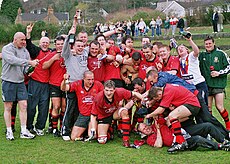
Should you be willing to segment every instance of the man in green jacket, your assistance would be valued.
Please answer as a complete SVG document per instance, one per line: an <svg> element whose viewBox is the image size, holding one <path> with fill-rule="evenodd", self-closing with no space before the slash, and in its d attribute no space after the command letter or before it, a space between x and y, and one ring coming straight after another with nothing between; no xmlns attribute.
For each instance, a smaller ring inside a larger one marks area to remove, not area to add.
<svg viewBox="0 0 230 164"><path fill-rule="evenodd" d="M213 38L208 36L204 41L206 51L205 52L201 52L199 56L200 66L201 73L204 77L208 86L209 92L208 101L208 105L211 112L212 102L213 104L213 98L215 101L215 105L225 122L226 128L228 130L230 130L230 123L229 119L228 112L224 107L224 90L227 84L227 75L225 74L220 74L218 71L226 69L229 64L227 59L227 55L223 51L216 48L215 43Z"/></svg>

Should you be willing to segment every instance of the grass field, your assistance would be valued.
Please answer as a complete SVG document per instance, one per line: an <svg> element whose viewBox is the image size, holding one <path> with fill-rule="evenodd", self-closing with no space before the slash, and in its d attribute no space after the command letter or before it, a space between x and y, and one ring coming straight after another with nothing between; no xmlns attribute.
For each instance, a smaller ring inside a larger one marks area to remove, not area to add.
<svg viewBox="0 0 230 164"><path fill-rule="evenodd" d="M1 109L0 114L0 150L1 158L0 163L69 163L171 163L169 164L178 163L186 163L190 164L195 163L221 163L225 164L229 163L229 152L221 151L214 151L200 148L196 151L190 151L180 152L176 154L167 154L167 147L161 148L154 148L147 145L142 146L140 149L131 149L125 148L121 146L121 139L115 135L115 140L111 141L104 145L100 145L94 141L90 143L76 142L66 142L59 138L55 138L51 135L46 135L41 137L37 137L33 140L20 139L19 136L20 129L19 126L19 120L17 117L16 124L15 141L7 141L5 138L5 127L3 117L3 105L1 101L0 105ZM227 97L225 100L225 105L228 109L229 112L230 103L228 95L230 94L230 87L227 87ZM218 119L222 121L216 109L214 109L213 112ZM131 138L132 140L140 138L132 133Z"/></svg>
<svg viewBox="0 0 230 164"><path fill-rule="evenodd" d="M19 124L19 118L16 119L16 124L15 141L7 141L5 138L5 125L3 117L3 112L4 110L2 101L0 101L0 163L6 164L7 163L161 163L173 164L176 163L186 163L190 164L195 163L206 163L210 164L215 163L221 163L225 164L230 163L230 159L229 152L221 151L214 151L200 148L196 151L187 151L174 154L167 154L167 147L161 148L154 148L147 145L142 146L140 149L129 149L121 146L121 139L115 135L115 140L111 141L104 145L100 145L94 141L90 143L76 142L66 142L59 138L55 138L51 135L46 135L41 137L37 137L33 140L20 139L19 136L20 131ZM226 89L227 97L225 100L225 106L230 113L230 99L228 95L230 95L230 76L228 82L228 86ZM224 45L230 43L230 39L226 38L217 39L217 44ZM216 109L213 108L213 114L223 123L222 119ZM139 139L139 137L132 134L131 137L132 140ZM199 46L204 41L198 40L196 42ZM1 69L1 62L0 64L0 71Z"/></svg>

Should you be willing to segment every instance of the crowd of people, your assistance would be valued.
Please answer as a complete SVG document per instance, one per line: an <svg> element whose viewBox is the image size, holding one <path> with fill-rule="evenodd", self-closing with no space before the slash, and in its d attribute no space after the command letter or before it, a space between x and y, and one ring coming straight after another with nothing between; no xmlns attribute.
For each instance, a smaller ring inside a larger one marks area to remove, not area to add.
<svg viewBox="0 0 230 164"><path fill-rule="evenodd" d="M94 28L94 33L93 31L94 36L99 35L97 34L113 30L116 28L121 27L123 28L126 35L131 35L132 37L136 37L143 36L147 35L150 30L151 32L151 37L160 36L169 36L169 32L171 27L172 35L173 36L175 36L176 32L176 28L178 28L179 32L183 32L185 27L187 26L187 24L186 19L182 16L178 17L178 18L173 15L170 18L166 17L163 21L160 16L156 16L158 17L156 19L152 18L148 25L142 18L140 20L132 21L131 20L123 21L116 22L115 25L113 22L107 23L97 23ZM115 38L115 35L111 36Z"/></svg>
<svg viewBox="0 0 230 164"><path fill-rule="evenodd" d="M142 36L142 50L134 49L133 44L132 31L124 33L124 26L119 26L109 30L94 32L96 38L88 44L88 35L85 31L79 32L75 37L78 13L73 18L73 24L68 34L56 37L54 42L55 48L50 50L50 39L46 36L42 36L37 47L31 40L31 34L33 30L33 24L29 24L26 29L26 34L19 32L15 33L13 42L3 47L2 52L2 96L4 104L4 116L6 127L6 140L14 140L16 109L18 103L21 128L20 138L32 139L36 136L43 136L47 119L49 119L49 125L48 132L67 141L87 141L96 140L100 144L104 144L110 140L113 140L115 131L122 139L122 145L127 148L140 146L145 143L151 146L157 147L168 146L169 153L185 150L193 150L200 146L216 150L230 150L230 124L228 111L224 108L224 90L227 83L227 75L230 69L226 54L216 47L214 39L210 37L204 38L205 51L201 52L190 36L184 40L192 47L192 51L182 44L177 46L177 57L170 54L173 45L167 45L157 42L151 43L150 37ZM213 100L218 111L225 122L225 127L212 115L212 108ZM131 145L130 138L131 131L142 136L142 140L137 140ZM138 26L141 36L145 33L144 21L141 19ZM159 16L156 20L157 32L160 36L160 28L162 21ZM123 33L120 44L117 46L113 37ZM174 23L170 23L173 28L177 20L172 17ZM216 141L209 139L213 137Z"/></svg>

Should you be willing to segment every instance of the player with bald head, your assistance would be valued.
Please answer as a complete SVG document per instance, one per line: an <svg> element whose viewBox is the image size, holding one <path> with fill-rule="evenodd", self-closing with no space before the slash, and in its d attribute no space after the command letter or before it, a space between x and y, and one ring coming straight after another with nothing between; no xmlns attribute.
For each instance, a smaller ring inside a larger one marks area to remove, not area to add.
<svg viewBox="0 0 230 164"><path fill-rule="evenodd" d="M75 92L78 101L79 115L73 127L71 134L71 139L74 140L82 140L84 131L89 127L90 130L91 128L90 117L94 98L99 92L103 90L103 84L98 81L94 80L94 76L93 72L89 71L85 71L83 75L83 80L78 80L73 82L69 84L66 84L66 81L69 77L68 73L64 75L64 79L61 85L61 89L65 91Z"/></svg>
<svg viewBox="0 0 230 164"><path fill-rule="evenodd" d="M39 46L34 45L31 40L31 33L33 29L34 24L29 24L26 29L26 47L30 54L31 58L39 60L39 64L38 65L30 76L30 79L28 85L28 91L29 95L28 102L28 114L27 127L31 132L35 133L40 136L44 134L43 130L45 127L46 122L48 114L49 106L49 69L43 69L42 67L44 62L48 60L48 58L47 58L51 52L49 48L50 44L50 39L47 37L42 37L39 42ZM36 106L38 106L38 112L37 121L35 125L35 127L33 124L36 112Z"/></svg>
<svg viewBox="0 0 230 164"><path fill-rule="evenodd" d="M2 52L2 97L4 104L4 117L7 130L6 135L6 140L14 140L14 138L11 126L11 112L12 106L14 101L18 101L20 111L19 116L20 116L21 130L20 138L24 138L31 139L35 137L34 135L29 132L26 128L27 114L27 102L28 96L26 88L24 82L24 78L25 70L27 70L30 65L34 67L38 64L38 60L30 60L30 56L28 52L25 47L26 43L26 39L25 35L21 32L17 32L14 36L13 42L3 47Z"/></svg>

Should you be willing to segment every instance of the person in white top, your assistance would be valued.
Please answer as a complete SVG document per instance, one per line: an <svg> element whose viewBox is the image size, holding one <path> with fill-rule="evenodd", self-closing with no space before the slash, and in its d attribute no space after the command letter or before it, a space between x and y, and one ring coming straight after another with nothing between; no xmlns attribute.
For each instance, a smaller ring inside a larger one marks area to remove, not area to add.
<svg viewBox="0 0 230 164"><path fill-rule="evenodd" d="M193 42L192 37L188 38L184 38L189 42L189 44L192 48L193 51L191 53L189 50L186 46L182 44L178 46L177 51L178 54L180 58L180 71L182 79L183 79L190 83L195 85L198 91L202 93L202 96L205 100L206 104L208 104L208 89L206 84L205 79L201 74L199 66L199 62L198 58L199 54L199 49L197 45Z"/></svg>
<svg viewBox="0 0 230 164"><path fill-rule="evenodd" d="M151 30L152 32L151 36L154 37L155 32L156 22L154 19L153 17L150 23Z"/></svg>
<svg viewBox="0 0 230 164"><path fill-rule="evenodd" d="M138 27L140 31L140 35L143 36L144 34L144 30L145 32L146 25L142 18L141 18L139 23L138 26Z"/></svg>
<svg viewBox="0 0 230 164"><path fill-rule="evenodd" d="M178 20L173 14L170 19L170 24L172 28L172 34L174 38L175 35L176 29L178 21Z"/></svg>

